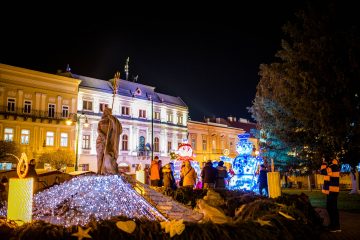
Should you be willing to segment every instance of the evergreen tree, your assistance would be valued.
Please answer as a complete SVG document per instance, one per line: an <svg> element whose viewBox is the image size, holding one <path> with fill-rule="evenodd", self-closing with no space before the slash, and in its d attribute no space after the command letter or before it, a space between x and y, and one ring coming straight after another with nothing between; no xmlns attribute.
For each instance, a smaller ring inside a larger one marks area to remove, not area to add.
<svg viewBox="0 0 360 240"><path fill-rule="evenodd" d="M260 81L257 87L256 97L250 110L260 126L268 135L273 136L291 149L298 148L298 156L310 164L319 165L323 157L330 159L336 157L341 157L343 161L354 165L358 163L360 159L359 139L360 127L359 95L360 91L360 38L356 7L348 2L333 1L329 2L317 1L308 5L307 9L297 12L295 21L287 23L283 28L286 37L282 42L282 48L276 54L280 61L269 64L261 64L260 69Z"/></svg>

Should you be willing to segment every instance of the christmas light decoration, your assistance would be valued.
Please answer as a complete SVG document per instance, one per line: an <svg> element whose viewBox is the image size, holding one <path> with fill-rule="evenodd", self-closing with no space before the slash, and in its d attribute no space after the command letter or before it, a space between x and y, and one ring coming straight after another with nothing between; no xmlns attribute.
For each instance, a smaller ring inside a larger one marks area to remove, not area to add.
<svg viewBox="0 0 360 240"><path fill-rule="evenodd" d="M110 175L106 176L80 176L60 185L57 185L34 196L34 204L33 219L42 220L55 224L68 226L77 225L85 225L91 220L101 220L108 219L114 216L126 216L130 218L144 219L156 221L164 221L167 219L161 213L144 199L127 183L118 175Z"/></svg>
<svg viewBox="0 0 360 240"><path fill-rule="evenodd" d="M229 189L237 189L246 190L257 191L257 179L255 176L256 171L259 165L263 161L258 157L251 156L253 149L253 143L248 140L250 135L247 133L238 135L239 141L237 145L236 149L239 154L233 161L233 169L235 174L230 180L229 185Z"/></svg>

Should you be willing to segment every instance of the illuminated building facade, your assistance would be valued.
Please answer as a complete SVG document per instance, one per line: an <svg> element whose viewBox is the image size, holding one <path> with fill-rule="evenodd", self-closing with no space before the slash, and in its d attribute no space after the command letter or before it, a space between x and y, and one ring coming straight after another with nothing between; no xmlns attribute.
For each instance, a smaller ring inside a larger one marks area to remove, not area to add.
<svg viewBox="0 0 360 240"><path fill-rule="evenodd" d="M21 151L26 153L29 158L38 158L39 154L49 151L53 151L59 149L66 149L73 150L75 147L75 130L74 126L66 126L65 121L71 113L75 113L77 109L77 101L78 87L81 82L77 79L35 71L3 64L0 64L0 140L10 141L14 141L18 143Z"/></svg>
<svg viewBox="0 0 360 240"><path fill-rule="evenodd" d="M137 164L150 164L151 154L151 147L152 127L153 129L153 155L159 157L165 165L170 159L170 152L176 150L178 146L187 135L188 106L179 98L156 92L154 87L149 86L125 80L120 80L117 93L114 99L114 104L112 108L113 94L111 86L111 82L103 80L72 74L73 77L81 80L78 97L78 113L85 114L90 124L90 128L81 128L79 136L79 149L80 157L79 159L80 169L96 171L97 167L96 149L97 127L102 114L103 109L107 106L113 109L113 115L119 119L122 125L122 132L120 140L118 164L121 166L129 166L128 170L134 172Z"/></svg>

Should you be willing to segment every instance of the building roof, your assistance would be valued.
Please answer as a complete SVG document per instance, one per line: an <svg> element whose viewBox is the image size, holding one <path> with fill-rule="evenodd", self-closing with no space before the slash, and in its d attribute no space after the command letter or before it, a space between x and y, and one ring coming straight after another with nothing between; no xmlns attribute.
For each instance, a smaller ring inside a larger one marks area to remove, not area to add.
<svg viewBox="0 0 360 240"><path fill-rule="evenodd" d="M187 108L187 106L181 98L155 92L155 87L150 86L138 83L120 79L118 85L118 89L117 94L124 96L133 97L140 99L149 100L150 97L152 97L154 102L164 103L166 104L182 106ZM96 90L109 93L112 93L112 86L110 81L103 80L89 77L80 75L72 74L73 77L81 80L79 88L84 88Z"/></svg>
<svg viewBox="0 0 360 240"><path fill-rule="evenodd" d="M251 137L252 135L250 131L252 129L256 129L257 125L258 124L249 121L245 119L239 118L238 120L234 117L228 117L228 119L222 118L217 118L214 117L210 118L205 118L204 121L207 122L211 122L226 125L229 127L239 128L243 129L246 133L250 133Z"/></svg>

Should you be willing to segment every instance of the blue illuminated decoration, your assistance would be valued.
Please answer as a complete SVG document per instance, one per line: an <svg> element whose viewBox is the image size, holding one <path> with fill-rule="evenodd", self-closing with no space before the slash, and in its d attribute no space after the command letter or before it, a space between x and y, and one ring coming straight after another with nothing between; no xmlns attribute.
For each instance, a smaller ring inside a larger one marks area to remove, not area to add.
<svg viewBox="0 0 360 240"><path fill-rule="evenodd" d="M238 135L239 141L237 145L236 149L239 154L233 161L233 169L235 174L230 180L229 185L229 189L249 190L253 191L257 190L257 178L255 175L259 165L262 163L262 159L256 156L252 156L253 150L253 143L248 140L250 135L250 134L247 133Z"/></svg>

